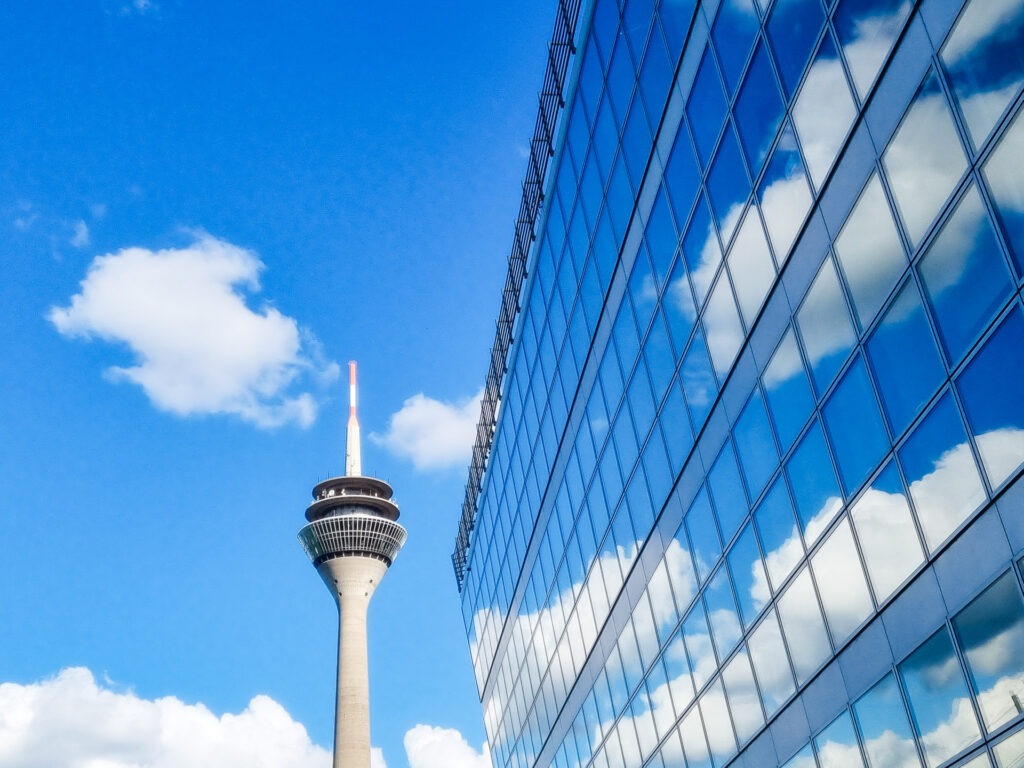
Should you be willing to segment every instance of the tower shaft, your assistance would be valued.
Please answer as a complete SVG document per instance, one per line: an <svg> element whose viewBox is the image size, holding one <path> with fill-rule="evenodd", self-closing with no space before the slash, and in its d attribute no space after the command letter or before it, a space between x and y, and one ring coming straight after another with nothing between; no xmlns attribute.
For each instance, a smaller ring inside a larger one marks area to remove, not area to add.
<svg viewBox="0 0 1024 768"><path fill-rule="evenodd" d="M387 569L386 562L369 557L351 556L328 560L320 565L324 580L335 585L340 614L334 758L333 768L370 768L370 732L367 636L367 610L374 591Z"/></svg>

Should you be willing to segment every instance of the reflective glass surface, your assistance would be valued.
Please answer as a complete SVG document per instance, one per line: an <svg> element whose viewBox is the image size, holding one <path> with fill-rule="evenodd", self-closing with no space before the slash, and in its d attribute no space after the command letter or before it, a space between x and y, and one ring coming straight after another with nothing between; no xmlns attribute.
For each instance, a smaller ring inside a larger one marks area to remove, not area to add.
<svg viewBox="0 0 1024 768"><path fill-rule="evenodd" d="M737 300L743 319L747 327L751 327L775 278L775 268L756 207L751 206L748 210L738 231L727 258L728 269L735 289Z"/></svg>
<svg viewBox="0 0 1024 768"><path fill-rule="evenodd" d="M1024 319L1019 308L1015 307L960 376L958 383L970 427L990 482L996 488L1015 472L1024 460L1024 400L1020 396L1020 383L1024 378Z"/></svg>
<svg viewBox="0 0 1024 768"><path fill-rule="evenodd" d="M812 560L812 568L826 618L834 643L838 646L850 636L873 612L872 601L848 520L844 518L826 539Z"/></svg>
<svg viewBox="0 0 1024 768"><path fill-rule="evenodd" d="M718 15L712 30L712 37L718 53L728 91L731 95L735 90L759 27L759 20L754 0L730 0L720 5Z"/></svg>
<svg viewBox="0 0 1024 768"><path fill-rule="evenodd" d="M795 91L824 23L824 17L820 0L776 0L772 8L767 27L768 34L786 93L792 95Z"/></svg>
<svg viewBox="0 0 1024 768"><path fill-rule="evenodd" d="M855 311L862 327L868 326L905 269L907 262L892 215L878 176L873 174L860 196L835 244L836 254L852 295Z"/></svg>
<svg viewBox="0 0 1024 768"><path fill-rule="evenodd" d="M704 167L708 165L726 113L726 102L713 54L708 50L703 59L686 108L689 124L701 163Z"/></svg>
<svg viewBox="0 0 1024 768"><path fill-rule="evenodd" d="M776 258L780 265L784 264L811 206L812 194L798 149L795 133L788 122L783 128L780 138L758 189L758 199Z"/></svg>
<svg viewBox="0 0 1024 768"><path fill-rule="evenodd" d="M798 681L803 683L825 662L831 653L827 630L820 611L809 569L805 568L793 581L778 602L778 612Z"/></svg>
<svg viewBox="0 0 1024 768"><path fill-rule="evenodd" d="M996 745L993 750L998 768L1019 768L1024 758L1024 730L1019 730L1003 739Z"/></svg>
<svg viewBox="0 0 1024 768"><path fill-rule="evenodd" d="M740 138L748 164L755 176L768 153L784 115L784 106L780 96L766 46L762 42L755 53L734 110Z"/></svg>
<svg viewBox="0 0 1024 768"><path fill-rule="evenodd" d="M876 466L889 447L889 443L871 384L862 358L858 356L843 376L839 384L831 394L823 409L824 420L839 470L840 479L848 495L853 493Z"/></svg>
<svg viewBox="0 0 1024 768"><path fill-rule="evenodd" d="M787 465L787 472L794 495L796 510L801 523L803 534L808 547L818 538L842 506L842 499L829 454L819 423L815 420L794 451Z"/></svg>
<svg viewBox="0 0 1024 768"><path fill-rule="evenodd" d="M747 653L741 650L732 658L723 671L722 678L727 694L730 709L738 738L741 743L748 740L764 722L764 716Z"/></svg>
<svg viewBox="0 0 1024 768"><path fill-rule="evenodd" d="M712 209L724 244L728 244L735 230L751 188L747 177L739 148L732 125L728 123L708 177L707 182Z"/></svg>
<svg viewBox="0 0 1024 768"><path fill-rule="evenodd" d="M944 379L945 371L937 351L917 286L912 280L908 280L867 342L867 355L881 394L883 411L893 434L898 435L903 432Z"/></svg>
<svg viewBox="0 0 1024 768"><path fill-rule="evenodd" d="M814 739L814 744L820 768L860 768L864 766L850 714L845 711L834 720L825 730Z"/></svg>
<svg viewBox="0 0 1024 768"><path fill-rule="evenodd" d="M912 6L911 0L840 0L834 19L837 35L859 95L862 101L866 98L872 84L910 13Z"/></svg>
<svg viewBox="0 0 1024 768"><path fill-rule="evenodd" d="M722 378L727 373L743 342L744 334L728 275L723 271L715 285L708 300L703 319L708 347L715 370Z"/></svg>
<svg viewBox="0 0 1024 768"><path fill-rule="evenodd" d="M711 216L705 197L701 196L698 200L683 240L683 252L696 296L698 304L702 305L713 282L722 254L717 235L711 221Z"/></svg>
<svg viewBox="0 0 1024 768"><path fill-rule="evenodd" d="M1017 160L1024 155L1024 111L1020 111L1014 121L984 167L985 177L995 200L999 216L1011 248L1018 274L1024 274L1024 178L1019 172Z"/></svg>
<svg viewBox="0 0 1024 768"><path fill-rule="evenodd" d="M878 601L882 602L891 595L924 560L924 555L904 488L896 466L891 462L875 479L851 507L851 517L857 533L869 577Z"/></svg>
<svg viewBox="0 0 1024 768"><path fill-rule="evenodd" d="M985 500L985 492L961 421L951 396L947 393L914 432L899 451L899 456L928 549L933 551Z"/></svg>
<svg viewBox="0 0 1024 768"><path fill-rule="evenodd" d="M762 696L765 711L770 718L789 697L795 689L794 681L782 635L775 612L771 610L748 638L748 648Z"/></svg>
<svg viewBox="0 0 1024 768"><path fill-rule="evenodd" d="M827 389L856 341L856 335L832 260L826 260L810 289L803 304L797 314L797 323L803 339L813 380L819 393Z"/></svg>
<svg viewBox="0 0 1024 768"><path fill-rule="evenodd" d="M754 393L738 419L734 429L734 437L741 466L750 498L756 499L778 465L778 456L763 399L759 389L755 389Z"/></svg>
<svg viewBox="0 0 1024 768"><path fill-rule="evenodd" d="M947 630L943 628L936 633L900 665L900 675L905 687L916 730L921 741L929 768L934 768L977 740L981 735L966 685Z"/></svg>
<svg viewBox="0 0 1024 768"><path fill-rule="evenodd" d="M741 616L744 626L749 627L753 622L762 608L771 598L768 583L755 536L753 524L748 523L727 555L728 566L734 582Z"/></svg>
<svg viewBox="0 0 1024 768"><path fill-rule="evenodd" d="M986 728L991 731L1021 714L1024 700L1024 607L1016 580L1011 572L1007 572L988 588L953 619L953 626L966 660L972 689L977 699Z"/></svg>
<svg viewBox="0 0 1024 768"><path fill-rule="evenodd" d="M1024 52L1019 42L1024 36L1024 3L1020 0L1005 0L994 7L983 0L973 0L966 7L940 54L975 146L982 144L1005 109L1024 84Z"/></svg>
<svg viewBox="0 0 1024 768"><path fill-rule="evenodd" d="M937 77L933 73L927 77L883 157L884 166L902 219L913 246L917 246L963 174L967 166L963 148Z"/></svg>
<svg viewBox="0 0 1024 768"><path fill-rule="evenodd" d="M803 545L784 478L780 477L774 483L755 513L755 523L762 545L767 571L774 589L780 589L785 580L804 556Z"/></svg>
<svg viewBox="0 0 1024 768"><path fill-rule="evenodd" d="M807 74L793 107L793 118L811 180L815 187L820 188L836 157L857 115L857 109L851 93L834 43L830 35L826 35Z"/></svg>
<svg viewBox="0 0 1024 768"><path fill-rule="evenodd" d="M900 691L894 676L890 673L852 704L854 713L864 746L869 768L919 768L921 764L912 736L907 714Z"/></svg>
<svg viewBox="0 0 1024 768"><path fill-rule="evenodd" d="M987 215L976 189L971 188L959 204L952 216L920 262L919 270L927 299L936 319L943 345L951 363L956 363L1004 301L1011 289L1010 277Z"/></svg>
<svg viewBox="0 0 1024 768"><path fill-rule="evenodd" d="M808 419L814 402L794 332L790 328L774 353L763 375L764 390L781 446L785 452Z"/></svg>

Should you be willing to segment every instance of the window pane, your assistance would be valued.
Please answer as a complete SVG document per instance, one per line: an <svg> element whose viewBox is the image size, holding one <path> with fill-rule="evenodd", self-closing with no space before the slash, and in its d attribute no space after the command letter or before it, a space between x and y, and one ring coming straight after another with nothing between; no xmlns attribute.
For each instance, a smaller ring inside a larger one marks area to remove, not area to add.
<svg viewBox="0 0 1024 768"><path fill-rule="evenodd" d="M918 517L929 551L933 551L987 498L968 442L951 397L948 392L915 431L900 450L899 455Z"/></svg>
<svg viewBox="0 0 1024 768"><path fill-rule="evenodd" d="M899 666L900 674L905 686L914 721L929 767L934 768L981 737L965 682L947 630L943 627Z"/></svg>
<svg viewBox="0 0 1024 768"><path fill-rule="evenodd" d="M1010 278L985 209L975 188L971 187L920 263L919 269L928 302L936 318L940 337L951 364L955 364L1002 304L1011 290Z"/></svg>
<svg viewBox="0 0 1024 768"><path fill-rule="evenodd" d="M856 335L849 313L832 261L826 260L810 289L797 315L797 321L811 368L812 378L820 394L826 390L845 360L856 341Z"/></svg>
<svg viewBox="0 0 1024 768"><path fill-rule="evenodd" d="M1018 115L985 165L985 177L996 201L999 217L1006 232L1019 274L1024 273L1024 169L1024 110Z"/></svg>
<svg viewBox="0 0 1024 768"><path fill-rule="evenodd" d="M853 725L848 710L839 715L825 730L814 739L814 743L821 768L862 768L864 764L861 755Z"/></svg>
<svg viewBox="0 0 1024 768"><path fill-rule="evenodd" d="M678 240L678 234L669 211L668 200L663 186L657 196L646 225L645 236L653 265L656 284L659 290L664 286L666 273L675 253Z"/></svg>
<svg viewBox="0 0 1024 768"><path fill-rule="evenodd" d="M1007 572L955 617L953 621L955 631L966 660L970 679L986 727L990 732L1021 714L1024 700L1024 605L1012 572Z"/></svg>
<svg viewBox="0 0 1024 768"><path fill-rule="evenodd" d="M1020 768L1024 759L1024 730L1019 730L1006 738L994 747L994 751L998 768Z"/></svg>
<svg viewBox="0 0 1024 768"><path fill-rule="evenodd" d="M787 643L791 651L797 677L802 685L829 657L831 653L827 631L819 609L809 570L805 568L792 583L778 602L778 611Z"/></svg>
<svg viewBox="0 0 1024 768"><path fill-rule="evenodd" d="M789 329L766 367L762 380L767 400L782 450L786 451L806 422L814 403L793 330Z"/></svg>
<svg viewBox="0 0 1024 768"><path fill-rule="evenodd" d="M733 658L723 672L722 676L738 738L741 744L747 741L765 721L761 708L760 699L754 681L749 659L745 651L741 650Z"/></svg>
<svg viewBox="0 0 1024 768"><path fill-rule="evenodd" d="M750 627L759 612L771 600L771 595L752 524L748 523L727 556L728 564L736 589L742 619L745 626Z"/></svg>
<svg viewBox="0 0 1024 768"><path fill-rule="evenodd" d="M863 740L869 768L920 768L921 763L911 734L906 711L894 676L890 673L853 704L854 714Z"/></svg>
<svg viewBox="0 0 1024 768"><path fill-rule="evenodd" d="M710 48L706 51L691 92L686 108L690 126L702 166L707 167L726 113L726 103L716 66Z"/></svg>
<svg viewBox="0 0 1024 768"><path fill-rule="evenodd" d="M812 182L816 188L820 188L838 153L857 115L857 109L849 89L844 72L831 36L826 35L803 84L793 108L793 118Z"/></svg>
<svg viewBox="0 0 1024 768"><path fill-rule="evenodd" d="M684 630L681 626L679 630L665 650L662 657L665 666L667 679L676 714L682 712L689 703L693 700L694 692L689 663L686 654L683 637Z"/></svg>
<svg viewBox="0 0 1024 768"><path fill-rule="evenodd" d="M732 651L742 634L727 568L722 566L714 576L705 591L705 599L709 623L711 627L719 658L724 658Z"/></svg>
<svg viewBox="0 0 1024 768"><path fill-rule="evenodd" d="M681 367L680 376L682 386L695 432L702 428L717 394L717 387L704 339L703 333L697 328Z"/></svg>
<svg viewBox="0 0 1024 768"><path fill-rule="evenodd" d="M677 257L662 299L662 307L666 317L674 349L677 356L681 355L689 339L696 316L696 311L684 260Z"/></svg>
<svg viewBox="0 0 1024 768"><path fill-rule="evenodd" d="M705 197L701 195L695 208L683 242L683 253L691 278L698 305L702 305L712 284L722 257L721 247L711 221L710 213Z"/></svg>
<svg viewBox="0 0 1024 768"><path fill-rule="evenodd" d="M708 346L715 369L721 378L728 372L743 342L744 334L727 274L723 271L709 299L703 317L704 325Z"/></svg>
<svg viewBox="0 0 1024 768"><path fill-rule="evenodd" d="M824 419L843 485L848 495L852 494L877 465L889 448L889 443L863 360L858 356L830 397L823 410Z"/></svg>
<svg viewBox="0 0 1024 768"><path fill-rule="evenodd" d="M948 107L936 76L932 73L925 81L884 155L883 161L899 210L912 244L916 247L966 169L966 159Z"/></svg>
<svg viewBox="0 0 1024 768"><path fill-rule="evenodd" d="M817 764L811 745L809 744L784 764L783 768L816 768Z"/></svg>
<svg viewBox="0 0 1024 768"><path fill-rule="evenodd" d="M975 146L981 145L1005 109L1024 83L1024 50L1020 44L1024 31L1024 1L1012 0L995 7L985 0L974 0L967 7L942 50L940 56L949 76Z"/></svg>
<svg viewBox="0 0 1024 768"><path fill-rule="evenodd" d="M736 750L736 743L724 694L722 687L721 680L716 680L699 700L699 704L706 728L713 763L717 768L721 768Z"/></svg>
<svg viewBox="0 0 1024 768"><path fill-rule="evenodd" d="M746 173L734 131L728 123L718 151L708 176L707 183L711 205L724 244L727 248L751 189Z"/></svg>
<svg viewBox="0 0 1024 768"><path fill-rule="evenodd" d="M792 95L798 84L824 22L820 0L776 0L768 24L767 30L783 84L788 95Z"/></svg>
<svg viewBox="0 0 1024 768"><path fill-rule="evenodd" d="M867 327L905 269L907 262L883 189L877 175L873 173L835 243L836 252L852 296L854 307L862 327Z"/></svg>
<svg viewBox="0 0 1024 768"><path fill-rule="evenodd" d="M756 207L751 206L747 212L727 258L728 268L735 288L740 310L748 328L752 326L754 320L774 282L776 272Z"/></svg>
<svg viewBox="0 0 1024 768"><path fill-rule="evenodd" d="M696 583L697 579L692 560L684 526L681 524L674 537L666 549L663 560L676 604L679 613L685 611L696 594Z"/></svg>
<svg viewBox="0 0 1024 768"><path fill-rule="evenodd" d="M987 474L993 487L998 487L1017 470L1024 458L1024 400L1020 395L1020 383L1024 378L1024 320L1019 309L1015 307L999 329L991 336L979 354L971 362L960 377L958 385L970 425Z"/></svg>
<svg viewBox="0 0 1024 768"><path fill-rule="evenodd" d="M734 110L741 143L752 174L756 176L771 147L784 115L784 108L770 63L770 57L764 43L758 46Z"/></svg>
<svg viewBox="0 0 1024 768"><path fill-rule="evenodd" d="M770 718L795 690L793 678L786 650L775 612L770 611L763 622L754 630L748 641L748 647L762 695L765 710Z"/></svg>
<svg viewBox="0 0 1024 768"><path fill-rule="evenodd" d="M759 27L759 19L752 0L732 0L721 4L717 19L712 30L712 37L719 56L727 88L730 94L734 91L739 81L743 67L746 62Z"/></svg>
<svg viewBox="0 0 1024 768"><path fill-rule="evenodd" d="M829 536L812 560L812 569L833 639L838 647L873 611L873 605L848 521L844 519Z"/></svg>
<svg viewBox="0 0 1024 768"><path fill-rule="evenodd" d="M685 522L688 531L698 573L702 582L707 577L722 551L706 490L702 489L686 514Z"/></svg>
<svg viewBox="0 0 1024 768"><path fill-rule="evenodd" d="M766 567L773 589L777 591L785 580L803 558L804 554L803 546L784 479L780 475L755 513L755 523L763 548Z"/></svg>
<svg viewBox="0 0 1024 768"><path fill-rule="evenodd" d="M694 706L682 721L679 730L687 762L688 768L708 768L712 766L699 708Z"/></svg>
<svg viewBox="0 0 1024 768"><path fill-rule="evenodd" d="M900 32L912 8L912 3L907 0L843 0L839 5L835 18L836 31L859 95L864 100L875 78Z"/></svg>
<svg viewBox="0 0 1024 768"><path fill-rule="evenodd" d="M895 591L923 561L924 556L901 480L894 464L890 463L853 505L851 515L866 563L867 571L877 598L880 603Z"/></svg>
<svg viewBox="0 0 1024 768"><path fill-rule="evenodd" d="M794 452L787 465L787 472L796 502L796 510L802 526L804 537L808 546L812 545L842 507L843 500L840 493L826 445L819 424L815 421Z"/></svg>
<svg viewBox="0 0 1024 768"><path fill-rule="evenodd" d="M785 263L795 239L801 228L812 201L812 196L797 146L796 138L791 125L787 123L763 178L758 193L758 199L777 261L781 265Z"/></svg>
<svg viewBox="0 0 1024 768"><path fill-rule="evenodd" d="M779 460L760 389L755 387L753 394L734 426L733 435L750 498L756 499L778 465Z"/></svg>
<svg viewBox="0 0 1024 768"><path fill-rule="evenodd" d="M913 280L908 280L895 301L887 311L867 343L867 354L880 391L884 412L894 435L900 435L920 411L921 407L933 394L945 377L945 370L939 358L917 287Z"/></svg>
<svg viewBox="0 0 1024 768"><path fill-rule="evenodd" d="M729 542L749 510L731 443L727 441L709 474L709 487L723 541Z"/></svg>

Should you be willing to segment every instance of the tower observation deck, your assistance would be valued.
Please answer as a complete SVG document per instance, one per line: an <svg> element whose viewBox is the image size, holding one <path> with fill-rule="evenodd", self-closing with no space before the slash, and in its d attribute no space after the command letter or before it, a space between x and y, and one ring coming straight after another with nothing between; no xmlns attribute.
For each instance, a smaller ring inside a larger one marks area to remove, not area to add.
<svg viewBox="0 0 1024 768"><path fill-rule="evenodd" d="M382 480L362 475L359 430L356 408L356 363L350 362L350 410L346 456L346 475L319 482L312 490L313 500L304 513L308 522L298 533L299 541L337 603L339 610L339 642L334 757L333 768L370 768L369 696L366 621L368 605L376 588L406 540L406 530L398 523L399 511L390 485Z"/></svg>

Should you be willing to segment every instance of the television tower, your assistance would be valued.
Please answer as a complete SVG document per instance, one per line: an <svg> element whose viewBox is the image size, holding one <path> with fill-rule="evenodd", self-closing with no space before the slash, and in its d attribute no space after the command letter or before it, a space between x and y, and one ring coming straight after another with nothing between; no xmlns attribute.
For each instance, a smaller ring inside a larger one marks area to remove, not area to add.
<svg viewBox="0 0 1024 768"><path fill-rule="evenodd" d="M391 486L383 480L362 476L359 426L357 416L356 364L349 362L350 388L350 410L347 432L345 475L320 482L312 490L313 501L304 513L309 522L298 534L299 541L337 603L339 610L339 636L334 753L333 768L370 768L369 694L367 652L367 609L373 593L407 538L407 531L397 522L399 512Z"/></svg>

